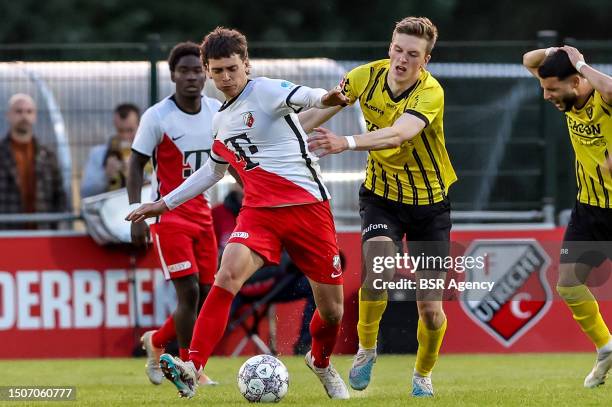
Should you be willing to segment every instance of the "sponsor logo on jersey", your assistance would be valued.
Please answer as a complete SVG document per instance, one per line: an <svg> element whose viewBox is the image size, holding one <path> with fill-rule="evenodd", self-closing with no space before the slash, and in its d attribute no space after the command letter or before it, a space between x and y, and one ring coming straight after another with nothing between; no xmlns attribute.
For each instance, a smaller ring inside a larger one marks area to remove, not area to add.
<svg viewBox="0 0 612 407"><path fill-rule="evenodd" d="M383 115L384 114L384 110L378 107L371 105L367 103L364 103L364 106L368 108L368 109L373 111L379 114L379 115Z"/></svg>
<svg viewBox="0 0 612 407"><path fill-rule="evenodd" d="M191 268L191 262L189 261L184 261L178 263L172 264L167 266L169 272L172 273L182 271Z"/></svg>
<svg viewBox="0 0 612 407"><path fill-rule="evenodd" d="M232 232L230 236L230 240L232 238L240 238L245 239L249 238L249 233L247 232Z"/></svg>
<svg viewBox="0 0 612 407"><path fill-rule="evenodd" d="M476 267L466 270L465 280L476 282L494 282L492 290L466 290L461 293L460 302L465 313L480 327L505 347L509 347L534 326L548 311L552 304L552 290L545 276L551 260L537 240L497 240L493 241L475 240L466 251L465 256L486 256L487 260L482 268Z"/></svg>
<svg viewBox="0 0 612 407"><path fill-rule="evenodd" d="M253 126L255 119L253 113L254 112L244 112L246 113L242 113L242 116L244 124L249 128Z"/></svg>
<svg viewBox="0 0 612 407"><path fill-rule="evenodd" d="M590 136L592 135L597 136L601 136L601 126L599 123L595 124L585 124L574 120L570 117L567 117L567 122L568 126L572 132L579 136ZM592 113L592 107L591 109L591 115Z"/></svg>
<svg viewBox="0 0 612 407"><path fill-rule="evenodd" d="M381 229L388 230L389 228L387 224L369 224L362 232L362 236L371 231Z"/></svg>

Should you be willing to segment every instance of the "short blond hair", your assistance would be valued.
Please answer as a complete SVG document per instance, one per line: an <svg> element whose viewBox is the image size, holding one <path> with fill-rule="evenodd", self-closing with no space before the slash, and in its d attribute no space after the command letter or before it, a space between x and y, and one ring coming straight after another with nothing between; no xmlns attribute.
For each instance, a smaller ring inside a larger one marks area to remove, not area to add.
<svg viewBox="0 0 612 407"><path fill-rule="evenodd" d="M406 34L427 40L427 49L426 47L427 54L430 54L434 46L438 36L438 31L436 26L426 17L407 17L396 23L393 35L398 34Z"/></svg>

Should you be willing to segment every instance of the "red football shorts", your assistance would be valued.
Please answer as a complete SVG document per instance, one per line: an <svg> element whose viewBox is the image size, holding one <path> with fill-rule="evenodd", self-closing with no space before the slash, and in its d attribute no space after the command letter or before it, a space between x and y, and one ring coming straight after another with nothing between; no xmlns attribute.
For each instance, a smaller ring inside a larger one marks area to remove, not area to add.
<svg viewBox="0 0 612 407"><path fill-rule="evenodd" d="M257 253L265 260L266 264L279 264L281 253L283 246L295 264L308 278L319 283L339 285L343 283L342 272L334 222L328 201L316 203L281 207L243 207L237 219L237 224L227 243L241 243Z"/></svg>
<svg viewBox="0 0 612 407"><path fill-rule="evenodd" d="M151 225L151 233L155 249L159 257L162 269L167 280L174 279L185 276L198 273L200 284L212 284L217 270L218 254L217 242L212 225L205 227L193 224L181 224L171 222L167 223L159 223Z"/></svg>

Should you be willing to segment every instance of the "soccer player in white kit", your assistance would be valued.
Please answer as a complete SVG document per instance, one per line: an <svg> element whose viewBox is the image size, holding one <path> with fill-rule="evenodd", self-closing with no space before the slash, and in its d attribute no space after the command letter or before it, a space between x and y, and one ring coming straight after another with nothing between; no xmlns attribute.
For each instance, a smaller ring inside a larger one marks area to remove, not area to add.
<svg viewBox="0 0 612 407"><path fill-rule="evenodd" d="M201 95L206 77L201 65L199 44L184 42L176 45L169 54L168 62L172 80L175 85L175 93L152 106L144 113L132 145L127 186L130 204L140 203L144 167L152 158L154 170L152 181L152 199L158 199L180 185L187 178L205 163L209 156L213 141L212 118L222 104L217 100ZM152 384L161 384L164 377L159 365L159 358L171 340L177 338L181 360L187 361L190 357L188 351L199 307L212 285L217 268L218 254L210 206L203 194L198 194L174 211L158 216L151 228L152 240L166 279L172 281L177 295L177 308L159 329L145 332L140 341L147 352L146 372ZM139 246L146 245L148 234L146 223L132 223L131 231L133 243ZM203 374L200 383L213 384Z"/></svg>
<svg viewBox="0 0 612 407"><path fill-rule="evenodd" d="M350 398L345 383L329 361L339 332L343 311L343 279L334 223L329 204L329 193L322 182L317 157L307 150L305 133L300 125L296 112L303 108L323 108L347 103L347 98L337 89L329 92L295 85L287 81L264 78L248 80L249 66L246 37L237 31L219 27L206 36L201 46L202 62L209 75L227 99L213 119L214 143L209 161L178 188L153 203L143 205L128 215L127 220L139 222L148 217L159 216L209 188L221 179L229 164L238 172L244 185L244 201L236 226L225 249L215 281L197 320L190 348L190 361L186 363L169 355L162 355L160 361L166 377L173 382L183 397L193 397L198 376L225 330L232 300L243 284L256 270L267 264L278 264L282 246L310 280L317 307L311 323L312 349L306 356L306 365L318 376L330 398L339 399Z"/></svg>

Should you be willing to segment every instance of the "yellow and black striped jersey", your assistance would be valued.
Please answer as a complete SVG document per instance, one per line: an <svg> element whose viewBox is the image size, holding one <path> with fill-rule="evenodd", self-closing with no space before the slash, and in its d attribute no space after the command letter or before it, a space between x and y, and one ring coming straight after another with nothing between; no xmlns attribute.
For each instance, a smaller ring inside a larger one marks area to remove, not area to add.
<svg viewBox="0 0 612 407"><path fill-rule="evenodd" d="M612 105L606 103L598 91L593 91L584 106L579 109L573 108L565 114L571 142L576 155L575 168L578 191L577 198L579 202L603 208L611 208L612 188L612 169L608 166L609 151L612 146Z"/></svg>
<svg viewBox="0 0 612 407"><path fill-rule="evenodd" d="M342 84L343 92L353 104L358 99L369 131L391 126L404 113L412 114L424 121L426 125L422 132L399 147L369 152L366 169L365 187L381 197L395 201L413 205L427 205L442 201L448 192L448 188L457 179L446 149L443 128L444 92L437 80L424 69L415 84L397 97L393 96L387 82L390 61L386 59L369 63L355 68L346 75Z"/></svg>

